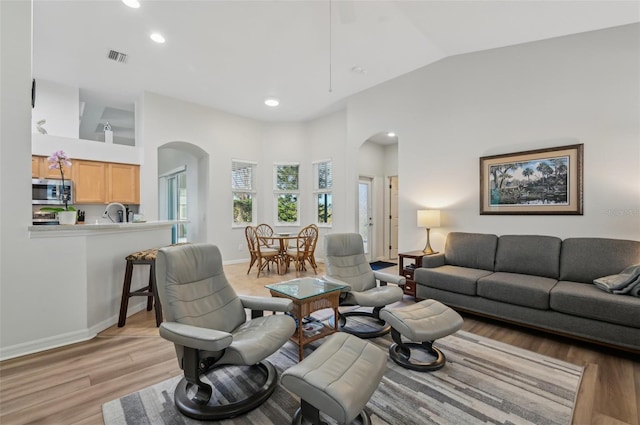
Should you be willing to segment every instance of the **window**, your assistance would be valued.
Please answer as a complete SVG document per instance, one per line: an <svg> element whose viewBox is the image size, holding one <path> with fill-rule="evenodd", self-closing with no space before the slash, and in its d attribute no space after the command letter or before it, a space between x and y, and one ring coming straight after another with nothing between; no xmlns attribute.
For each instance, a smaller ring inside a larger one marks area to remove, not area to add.
<svg viewBox="0 0 640 425"><path fill-rule="evenodd" d="M256 223L256 194L255 175L256 163L247 161L236 160L232 160L232 167L231 180L233 203L233 226L244 226Z"/></svg>
<svg viewBox="0 0 640 425"><path fill-rule="evenodd" d="M288 163L286 164L274 164L274 194L276 202L275 221L276 225L299 225L299 163Z"/></svg>
<svg viewBox="0 0 640 425"><path fill-rule="evenodd" d="M329 227L332 225L332 164L331 160L325 160L321 161L316 161L313 163L314 171L314 187L315 209L317 225Z"/></svg>

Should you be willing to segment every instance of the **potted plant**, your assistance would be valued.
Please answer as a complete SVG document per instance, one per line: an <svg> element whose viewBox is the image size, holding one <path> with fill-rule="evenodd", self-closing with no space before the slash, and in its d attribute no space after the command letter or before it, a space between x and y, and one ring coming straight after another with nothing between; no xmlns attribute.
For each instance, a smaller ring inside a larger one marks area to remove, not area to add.
<svg viewBox="0 0 640 425"><path fill-rule="evenodd" d="M56 212L58 218L59 224L76 224L76 209L71 205L69 205L69 201L70 193L64 190L65 186L65 181L63 165L69 167L72 165L68 157L64 151L60 150L55 152L49 157L47 159L49 163L49 169L59 169L60 171L62 183L62 190L61 199L64 203L64 207L44 207L40 209L43 211Z"/></svg>

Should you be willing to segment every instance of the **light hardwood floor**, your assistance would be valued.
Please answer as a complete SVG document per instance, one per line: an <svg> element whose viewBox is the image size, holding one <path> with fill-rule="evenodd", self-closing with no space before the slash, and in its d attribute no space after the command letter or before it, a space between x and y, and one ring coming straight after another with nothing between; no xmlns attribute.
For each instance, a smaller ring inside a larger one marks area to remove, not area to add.
<svg viewBox="0 0 640 425"><path fill-rule="evenodd" d="M11 360L0 363L0 424L7 425L31 424L102 424L101 404L180 374L172 344L159 337L153 312L143 311L129 318L124 328L111 327L89 341ZM640 359L636 356L614 350L541 333L465 314L464 330L586 367L578 396L573 423L577 425L640 425ZM271 271L257 279L255 269L247 276L246 271L248 264L225 265L225 273L239 294L269 295L263 285L297 277L293 271L282 277ZM324 266L319 263L318 275L324 274ZM393 267L384 271L397 272ZM302 272L307 276L314 273Z"/></svg>

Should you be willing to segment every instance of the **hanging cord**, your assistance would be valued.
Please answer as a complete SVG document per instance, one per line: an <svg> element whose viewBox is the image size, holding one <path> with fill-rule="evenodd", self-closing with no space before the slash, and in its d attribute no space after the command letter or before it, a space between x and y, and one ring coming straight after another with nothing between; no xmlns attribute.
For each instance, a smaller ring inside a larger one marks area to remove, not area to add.
<svg viewBox="0 0 640 425"><path fill-rule="evenodd" d="M329 90L328 90L331 94L332 90L332 0L329 0Z"/></svg>

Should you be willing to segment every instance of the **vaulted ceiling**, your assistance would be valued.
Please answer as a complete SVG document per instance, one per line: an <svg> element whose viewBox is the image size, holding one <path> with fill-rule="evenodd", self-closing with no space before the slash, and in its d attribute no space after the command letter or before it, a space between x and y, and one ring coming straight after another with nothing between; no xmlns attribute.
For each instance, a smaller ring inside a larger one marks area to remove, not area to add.
<svg viewBox="0 0 640 425"><path fill-rule="evenodd" d="M145 90L181 99L264 121L300 121L313 118L341 107L348 96L449 56L626 24L640 21L640 3L636 1L345 1L333 0L309 1L158 1L140 1L141 7L133 10L120 1L74 0L62 1L34 0L33 68L35 77L77 87L94 97L103 97L114 103L132 102ZM107 57L111 50L128 55L126 62L116 62ZM160 32L167 39L164 44L156 44L148 36L153 32ZM266 97L279 98L280 106L271 109L263 104Z"/></svg>

